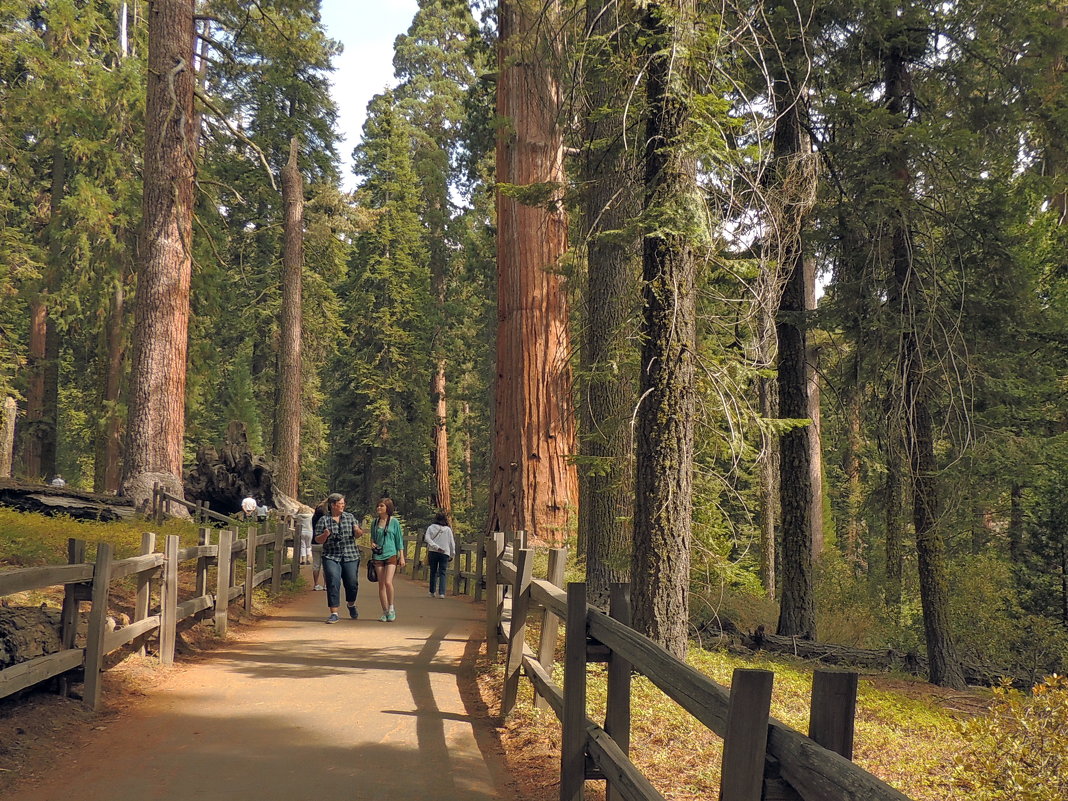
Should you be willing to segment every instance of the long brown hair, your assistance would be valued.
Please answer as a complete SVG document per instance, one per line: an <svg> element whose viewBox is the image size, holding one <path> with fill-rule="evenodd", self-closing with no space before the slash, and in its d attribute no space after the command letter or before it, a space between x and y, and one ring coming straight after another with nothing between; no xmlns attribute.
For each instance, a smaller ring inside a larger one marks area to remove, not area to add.
<svg viewBox="0 0 1068 801"><path fill-rule="evenodd" d="M387 497L380 498L380 499L376 505L381 504L385 505L387 512L387 518L385 527L387 529L395 511L395 506L393 500ZM375 524L377 527L377 522L378 518L376 517Z"/></svg>

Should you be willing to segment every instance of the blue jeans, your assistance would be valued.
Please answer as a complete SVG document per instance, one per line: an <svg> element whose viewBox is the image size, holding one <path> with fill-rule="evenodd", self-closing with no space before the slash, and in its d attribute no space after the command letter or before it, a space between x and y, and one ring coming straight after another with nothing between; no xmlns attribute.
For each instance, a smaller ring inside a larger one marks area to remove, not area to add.
<svg viewBox="0 0 1068 801"><path fill-rule="evenodd" d="M357 598L360 560L356 560L341 562L331 558L322 558L322 566L326 581L327 603L329 608L339 607L340 591L341 584L344 583L347 604L353 605Z"/></svg>
<svg viewBox="0 0 1068 801"><path fill-rule="evenodd" d="M430 574L430 583L429 588L431 594L444 594L446 590L447 577L446 572L450 559L446 554L432 551L428 552L428 559Z"/></svg>

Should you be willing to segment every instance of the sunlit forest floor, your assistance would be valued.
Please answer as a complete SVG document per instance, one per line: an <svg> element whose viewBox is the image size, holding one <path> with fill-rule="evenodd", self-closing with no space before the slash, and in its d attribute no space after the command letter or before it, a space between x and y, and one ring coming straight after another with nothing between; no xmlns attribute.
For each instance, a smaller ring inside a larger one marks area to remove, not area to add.
<svg viewBox="0 0 1068 801"><path fill-rule="evenodd" d="M980 798L1058 799L1064 779L1057 778L1068 766L1068 688L1046 694L1059 699L1035 710L1019 707L1010 717L1038 716L1047 736L1037 754L1026 749L1013 757L1011 742L996 742L1002 724L989 718L990 710L1008 702L995 691L976 689L961 692L943 689L909 677L867 672L860 677L855 730L854 761L915 801L962 801ZM147 694L161 669L153 658L130 657L118 669L105 673L105 712L94 717L78 703L43 693L0 701L0 795L15 774L40 769L110 722L110 717ZM635 677L633 687L631 757L666 798L684 800L718 797L722 741L643 678ZM27 514L0 508L0 569L65 562L67 537L113 542L119 559L137 553L145 522L93 524ZM557 799L560 730L553 713L536 711L529 683L522 685L518 710L498 729L521 797L535 801ZM726 687L735 668L759 668L775 672L772 716L797 730L807 732L813 664L793 659L694 646L688 660L693 667ZM498 709L503 665L482 658L479 675L482 694L490 710ZM207 626L184 632L180 647L180 663L194 660L217 642ZM603 665L589 666L590 717L603 721L605 681ZM1021 769L1037 777L1038 791L1001 794L1005 777ZM196 543L196 528L190 523L171 521L151 527L160 534L179 534L183 545ZM12 605L60 605L58 588L6 599ZM117 586L112 603L120 608L134 590ZM600 798L602 783L590 782L587 796ZM985 737L974 727L992 723ZM563 683L558 664L556 682Z"/></svg>

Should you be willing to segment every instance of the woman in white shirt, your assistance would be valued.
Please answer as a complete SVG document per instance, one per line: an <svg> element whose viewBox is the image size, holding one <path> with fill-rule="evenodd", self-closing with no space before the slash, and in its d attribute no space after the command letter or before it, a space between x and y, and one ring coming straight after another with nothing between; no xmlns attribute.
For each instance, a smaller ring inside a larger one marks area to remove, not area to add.
<svg viewBox="0 0 1068 801"><path fill-rule="evenodd" d="M424 541L428 549L428 559L430 571L430 578L429 593L431 597L445 598L446 576L447 566L456 553L456 545L453 532L448 523L448 518L444 511L438 511L434 522L427 529L424 535Z"/></svg>

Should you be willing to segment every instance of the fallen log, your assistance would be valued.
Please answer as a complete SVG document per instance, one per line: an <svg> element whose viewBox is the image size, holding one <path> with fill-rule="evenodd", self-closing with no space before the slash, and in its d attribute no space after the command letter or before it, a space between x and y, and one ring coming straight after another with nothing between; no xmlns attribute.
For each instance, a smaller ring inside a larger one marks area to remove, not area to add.
<svg viewBox="0 0 1068 801"><path fill-rule="evenodd" d="M23 511L39 513L52 516L65 515L75 519L109 522L132 518L136 511L131 501L127 498L84 492L67 486L55 487L50 485L26 483L0 478L0 504Z"/></svg>
<svg viewBox="0 0 1068 801"><path fill-rule="evenodd" d="M751 651L764 650L772 653L789 654L808 661L873 670L904 672L921 678L928 676L928 665L926 656L913 652L902 652L891 648L881 649L867 649L813 641L800 638L768 634L762 625L753 633L733 633L732 637ZM1007 678L1019 689L1029 689L1034 683L1034 678L1014 675L1012 671L997 667L965 662L962 666L966 683L975 686L998 686Z"/></svg>

